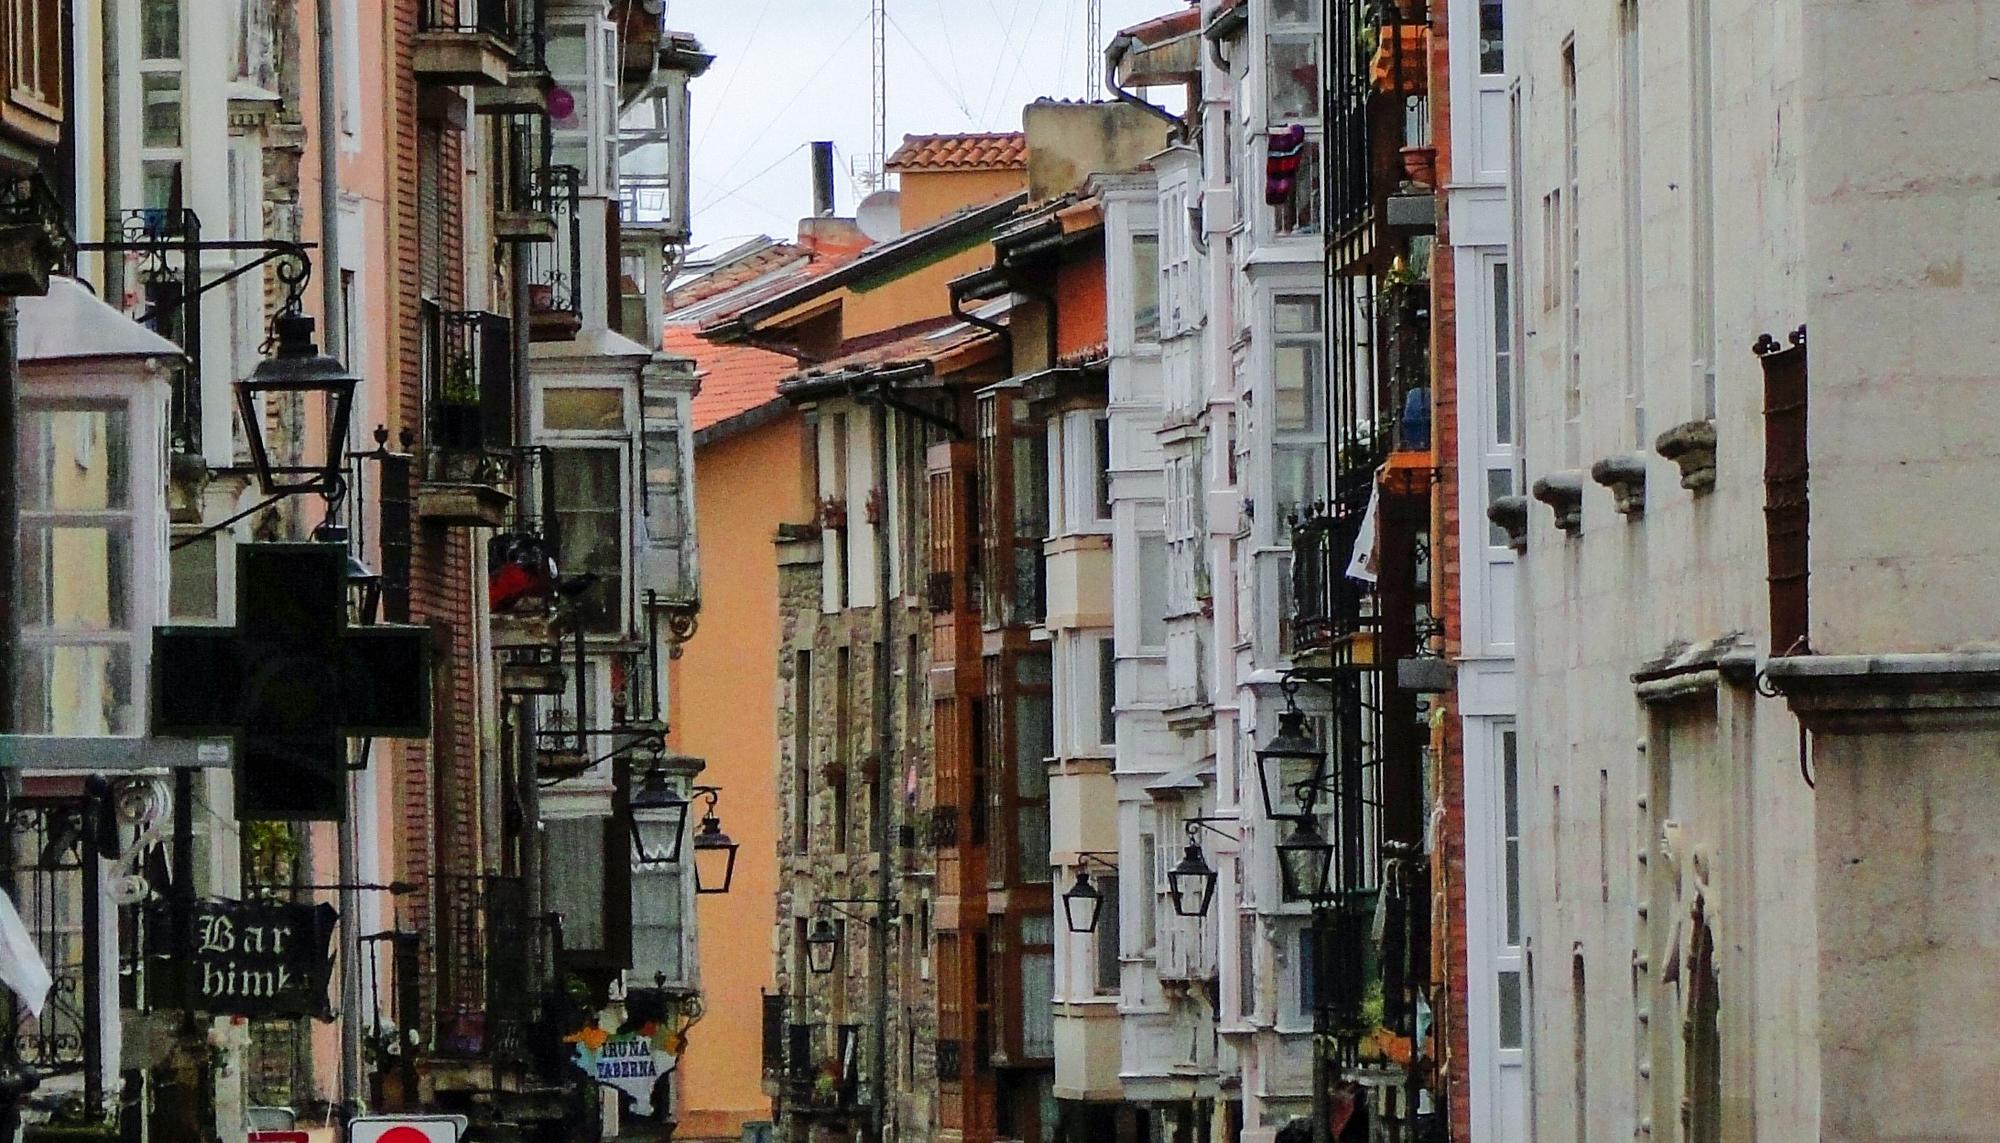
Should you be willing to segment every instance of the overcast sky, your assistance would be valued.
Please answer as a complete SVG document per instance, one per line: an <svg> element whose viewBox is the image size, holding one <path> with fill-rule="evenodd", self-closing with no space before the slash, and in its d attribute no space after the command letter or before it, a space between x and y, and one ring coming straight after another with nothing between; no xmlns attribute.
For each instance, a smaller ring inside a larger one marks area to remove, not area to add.
<svg viewBox="0 0 2000 1143"><path fill-rule="evenodd" d="M693 84L693 228L696 247L762 233L790 237L811 205L809 141L830 138L837 146L837 202L849 214L861 188L848 174L871 149L869 0L668 0L669 24L696 35L717 60L710 72ZM888 139L892 151L905 133L1019 130L1021 107L1039 96L1084 98L1087 66L1101 70L1101 45L1085 45L1085 0L887 0ZM1183 7L1183 0L1102 0L1104 34Z"/></svg>

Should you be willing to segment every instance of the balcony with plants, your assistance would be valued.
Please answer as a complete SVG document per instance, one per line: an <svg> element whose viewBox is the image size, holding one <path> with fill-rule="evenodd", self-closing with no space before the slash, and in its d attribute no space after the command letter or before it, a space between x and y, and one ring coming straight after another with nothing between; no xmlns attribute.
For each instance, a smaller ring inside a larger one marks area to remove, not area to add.
<svg viewBox="0 0 2000 1143"><path fill-rule="evenodd" d="M553 240L534 244L528 252L528 276L525 285L529 303L530 339L537 342L573 340L583 327L582 174L574 165L547 165L536 168L529 183L530 209L547 216L553 223Z"/></svg>
<svg viewBox="0 0 2000 1143"><path fill-rule="evenodd" d="M515 377L512 323L502 315L476 311L432 310L425 317L426 416L417 511L419 518L439 524L498 527L507 523L518 459L514 446Z"/></svg>

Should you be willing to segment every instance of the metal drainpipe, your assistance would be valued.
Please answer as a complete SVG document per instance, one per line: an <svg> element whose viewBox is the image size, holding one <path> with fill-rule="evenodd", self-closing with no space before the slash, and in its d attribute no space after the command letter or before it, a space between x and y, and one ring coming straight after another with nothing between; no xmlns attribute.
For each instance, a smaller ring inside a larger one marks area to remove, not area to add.
<svg viewBox="0 0 2000 1143"><path fill-rule="evenodd" d="M891 552L889 541L890 490L887 404L877 402L874 421L875 474L881 508L874 529L877 569L877 613L878 647L874 673L873 718L877 753L876 812L883 819L872 824L876 829L876 877L877 917L872 934L873 954L871 967L877 1007L873 1023L871 1082L873 1143L886 1143L888 1050L887 1027L889 1017L888 972L889 931L892 920L891 887L891 824L895 803L894 770L890 763L892 726L890 661L893 651Z"/></svg>
<svg viewBox="0 0 2000 1143"><path fill-rule="evenodd" d="M1174 126L1176 138L1185 137L1187 122L1181 118L1123 88L1118 81L1118 66L1127 52L1137 42L1131 35L1119 34L1105 50L1106 71L1105 78L1106 87L1120 101L1140 108Z"/></svg>
<svg viewBox="0 0 2000 1143"><path fill-rule="evenodd" d="M17 315L12 297L0 297L0 442L6 442L5 455L12 455L18 424L16 340ZM15 580L16 537L18 533L18 488L12 473L0 474L0 538L0 585L11 585ZM10 699L14 692L13 668L18 623L12 590L0 590L0 698ZM11 1034L0 1039L0 1085L10 1086L19 1067L17 1038ZM19 1132L19 1106L12 1098L0 1093L0 1139L12 1140ZM13 844L0 845L0 887L10 898L17 895ZM0 769L0 820L9 812L15 791L17 771ZM10 1029L16 1027L19 1003L8 990L3 1014ZM0 732L12 731L12 701L0 701Z"/></svg>
<svg viewBox="0 0 2000 1143"><path fill-rule="evenodd" d="M328 355L339 359L346 352L339 237L336 72L333 0L316 0L316 20L318 162L321 235L322 342ZM361 881L355 814L351 813L336 828L338 877L342 966L339 1079L344 1120L359 1111L361 1097L361 990L359 974L354 969L360 958L359 894L353 887ZM356 785L352 772L344 775L351 807Z"/></svg>
<svg viewBox="0 0 2000 1143"><path fill-rule="evenodd" d="M103 217L107 240L120 237L110 231L120 217L122 205L122 102L119 97L122 84L120 57L120 3L101 4L100 56L102 65L101 103L102 158ZM122 308L124 285L124 254L107 251L102 255L105 299L113 305ZM78 188L78 197L82 198L82 188Z"/></svg>

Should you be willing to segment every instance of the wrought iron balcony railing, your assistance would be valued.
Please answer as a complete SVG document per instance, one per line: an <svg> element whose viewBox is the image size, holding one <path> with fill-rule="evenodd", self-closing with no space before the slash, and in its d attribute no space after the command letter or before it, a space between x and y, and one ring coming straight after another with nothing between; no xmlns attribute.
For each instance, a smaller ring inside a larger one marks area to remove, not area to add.
<svg viewBox="0 0 2000 1143"><path fill-rule="evenodd" d="M418 30L424 32L438 32L491 35L512 47L520 16L518 0L424 0L418 11Z"/></svg>
<svg viewBox="0 0 2000 1143"><path fill-rule="evenodd" d="M524 1033L532 1015L530 964L521 947L523 935L530 931L525 885L518 878L483 875L439 875L436 879L439 922L434 930L437 1009L436 1055L459 1058L521 1058L525 1051Z"/></svg>
<svg viewBox="0 0 2000 1143"><path fill-rule="evenodd" d="M514 442L515 389L513 327L506 316L480 311L432 311L426 332L426 447L429 454L466 454L509 450Z"/></svg>
<svg viewBox="0 0 2000 1143"><path fill-rule="evenodd" d="M529 252L529 275L527 283L532 339L537 341L570 340L581 329L583 271L581 255L581 173L574 165L551 165L537 169L532 186L534 209L551 217L555 223L554 241L533 246Z"/></svg>

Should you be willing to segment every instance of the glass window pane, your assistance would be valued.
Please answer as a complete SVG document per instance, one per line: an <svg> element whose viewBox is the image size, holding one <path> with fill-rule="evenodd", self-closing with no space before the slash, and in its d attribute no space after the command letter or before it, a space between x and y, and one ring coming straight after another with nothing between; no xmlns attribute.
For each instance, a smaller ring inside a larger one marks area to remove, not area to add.
<svg viewBox="0 0 2000 1143"><path fill-rule="evenodd" d="M588 629L596 633L616 632L622 613L624 559L619 464L620 454L614 449L557 449L551 455L558 534L558 562L565 575L596 574L600 581L585 598L584 607Z"/></svg>
<svg viewBox="0 0 2000 1143"><path fill-rule="evenodd" d="M1317 23L1318 0L1271 0L1271 18L1274 23Z"/></svg>
<svg viewBox="0 0 2000 1143"><path fill-rule="evenodd" d="M1269 42L1268 121L1275 126L1287 120L1318 118L1320 110L1319 52L1317 36L1273 36Z"/></svg>
<svg viewBox="0 0 2000 1143"><path fill-rule="evenodd" d="M663 974L670 983L685 980L683 957L683 881L676 867L635 866L632 873L632 944L633 974L641 981L651 981L656 974Z"/></svg>
<svg viewBox="0 0 2000 1143"><path fill-rule="evenodd" d="M1021 954L1020 964L1023 1006L1025 1011L1023 1025L1023 1054L1031 1058L1046 1058L1054 1055L1054 960L1052 951Z"/></svg>
<svg viewBox="0 0 2000 1143"><path fill-rule="evenodd" d="M1112 519L1111 488L1111 438L1108 418L1098 418L1093 421L1094 445L1097 469L1095 474L1094 493L1094 503L1096 518L1101 521Z"/></svg>
<svg viewBox="0 0 2000 1143"><path fill-rule="evenodd" d="M142 165L142 206L149 210L161 211L177 209L182 205L181 182L181 163L177 160L147 160Z"/></svg>
<svg viewBox="0 0 2000 1143"><path fill-rule="evenodd" d="M1491 504L1502 498L1513 494L1513 475L1511 469L1490 469L1487 474L1488 494L1487 504ZM1506 530L1496 523L1489 522L1489 546L1495 548L1509 547L1511 542Z"/></svg>
<svg viewBox="0 0 2000 1143"><path fill-rule="evenodd" d="M1164 647L1166 639L1167 589L1167 550L1164 536L1159 534L1141 534L1138 545L1139 587L1138 591L1140 646L1153 649Z"/></svg>
<svg viewBox="0 0 2000 1143"><path fill-rule="evenodd" d="M130 497L128 424L123 408L27 408L23 410L17 466L22 511L82 512L123 510L129 507Z"/></svg>
<svg viewBox="0 0 2000 1143"><path fill-rule="evenodd" d="M1479 9L1480 29L1480 73L1485 74L1499 74L1505 71L1504 40L1504 6L1502 0L1480 0Z"/></svg>
<svg viewBox="0 0 2000 1143"><path fill-rule="evenodd" d="M615 388L551 388L544 392L544 426L552 430L577 430L592 431L621 429L625 425L623 392Z"/></svg>
<svg viewBox="0 0 2000 1143"><path fill-rule="evenodd" d="M1151 341L1157 338L1159 330L1159 267L1158 236L1148 234L1134 234L1132 238L1132 288L1134 304L1134 339L1138 341Z"/></svg>
<svg viewBox="0 0 2000 1143"><path fill-rule="evenodd" d="M178 59L181 53L181 0L141 0L140 14L141 28L141 56L147 59Z"/></svg>
<svg viewBox="0 0 2000 1143"><path fill-rule="evenodd" d="M1322 329L1322 302L1320 296L1307 294L1286 294L1277 296L1274 300L1274 328L1277 333L1319 333Z"/></svg>
<svg viewBox="0 0 2000 1143"><path fill-rule="evenodd" d="M219 617L217 567L217 537L211 536L195 540L170 553L169 618L176 621L213 621Z"/></svg>
<svg viewBox="0 0 2000 1143"><path fill-rule="evenodd" d="M1274 428L1280 431L1299 431L1315 428L1314 399L1323 370L1319 345L1311 342L1295 342L1274 346L1274 365L1275 407L1273 415Z"/></svg>
<svg viewBox="0 0 2000 1143"><path fill-rule="evenodd" d="M571 949L599 949L604 947L604 822L598 818L548 820L544 824L545 856L548 884L548 908L562 916L564 946Z"/></svg>
<svg viewBox="0 0 2000 1143"><path fill-rule="evenodd" d="M1511 363L1512 352L1511 299L1509 293L1509 265L1503 262L1493 266L1493 296L1495 363L1495 443L1511 443L1514 438Z"/></svg>
<svg viewBox="0 0 2000 1143"><path fill-rule="evenodd" d="M1307 235L1320 233L1322 152L1318 141L1308 141L1302 146L1299 167L1290 196L1286 201L1273 205L1274 232L1282 235Z"/></svg>
<svg viewBox="0 0 2000 1143"><path fill-rule="evenodd" d="M178 147L181 143L181 85L179 72L153 72L142 75L143 132L142 145L150 147Z"/></svg>
<svg viewBox="0 0 2000 1143"><path fill-rule="evenodd" d="M1521 939L1520 841L1517 742L1516 731L1508 730L1502 733L1504 820L1506 922L1506 940L1509 945L1520 945Z"/></svg>
<svg viewBox="0 0 2000 1143"><path fill-rule="evenodd" d="M1504 1049L1517 1049L1523 1046L1523 1023L1521 974L1515 970L1498 973L1499 1021L1499 1046Z"/></svg>
<svg viewBox="0 0 2000 1143"><path fill-rule="evenodd" d="M127 736L139 733L139 719L132 693L132 662L130 646L122 643L25 645L20 652L14 711L17 733L100 736Z"/></svg>
<svg viewBox="0 0 2000 1143"><path fill-rule="evenodd" d="M123 631L131 626L132 555L129 525L123 520L104 525L65 526L23 522L20 541L22 598L20 615L23 627L75 632Z"/></svg>
<svg viewBox="0 0 2000 1143"><path fill-rule="evenodd" d="M1099 994L1117 994L1120 990L1120 964L1119 881L1115 875L1097 875L1092 878L1095 886L1103 896L1096 929L1095 988Z"/></svg>
<svg viewBox="0 0 2000 1143"><path fill-rule="evenodd" d="M1098 735L1100 744L1113 745L1116 741L1116 664L1115 639L1101 637L1097 642L1097 661L1099 696Z"/></svg>

